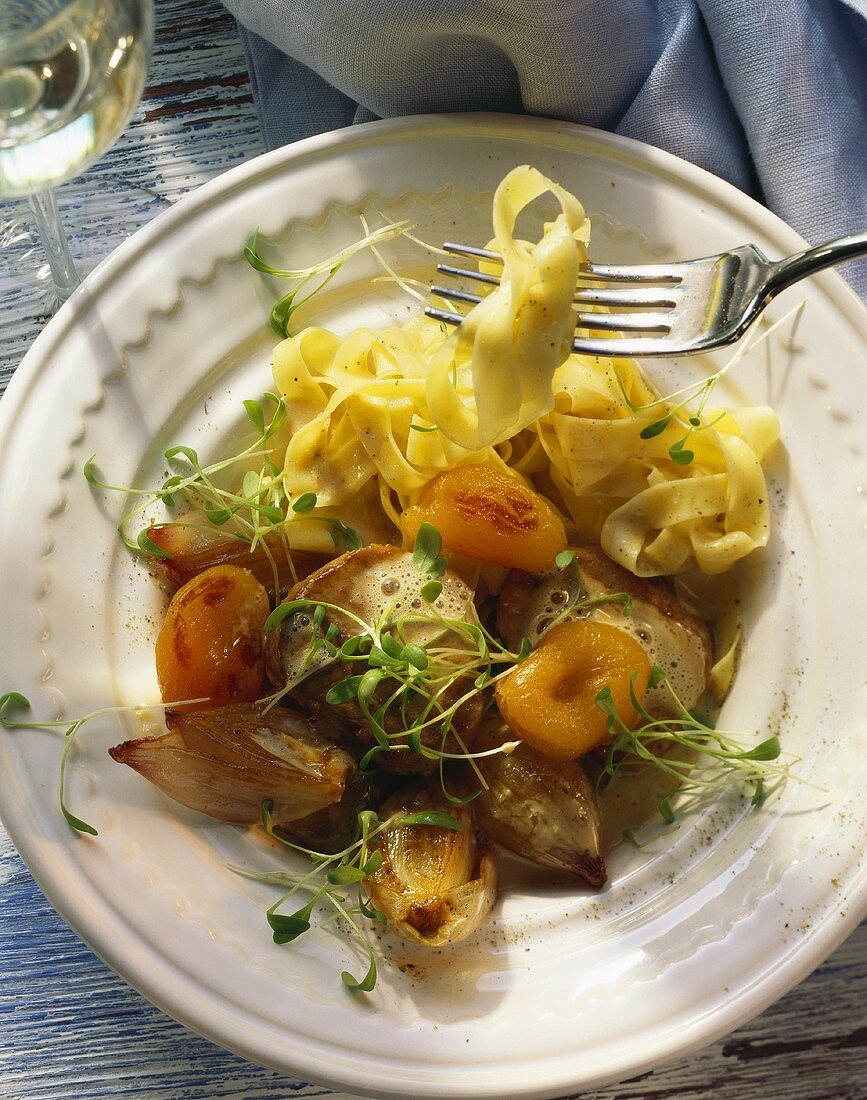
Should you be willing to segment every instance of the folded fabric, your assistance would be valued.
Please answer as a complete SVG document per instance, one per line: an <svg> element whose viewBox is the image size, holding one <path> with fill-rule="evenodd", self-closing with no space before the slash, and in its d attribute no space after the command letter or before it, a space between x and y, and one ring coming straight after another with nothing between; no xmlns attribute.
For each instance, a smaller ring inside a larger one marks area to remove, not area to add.
<svg viewBox="0 0 867 1100"><path fill-rule="evenodd" d="M526 113L582 123L640 139L698 164L761 200L809 240L816 243L867 227L867 0L511 0L223 0L241 23L257 107L268 148L359 121L419 113L471 110ZM840 271L867 300L867 261L841 266Z"/></svg>

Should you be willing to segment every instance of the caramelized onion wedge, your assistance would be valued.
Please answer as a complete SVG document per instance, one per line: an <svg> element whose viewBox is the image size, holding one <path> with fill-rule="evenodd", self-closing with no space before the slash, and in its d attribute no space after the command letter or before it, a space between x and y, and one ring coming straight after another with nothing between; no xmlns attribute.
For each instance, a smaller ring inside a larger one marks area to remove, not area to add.
<svg viewBox="0 0 867 1100"><path fill-rule="evenodd" d="M331 854L341 852L357 839L358 813L368 808L380 805L394 789L394 779L381 769L375 769L369 773L357 772L348 780L342 799L298 820L281 822L274 830L279 837L309 850Z"/></svg>
<svg viewBox="0 0 867 1100"><path fill-rule="evenodd" d="M129 741L108 750L114 761L127 764L176 801L218 819L240 824L253 824L260 820L262 800L272 799L274 824L298 820L339 801L356 766L350 754L310 728L306 718L278 707L263 715L257 706L250 704L193 712L167 712L168 734Z"/></svg>
<svg viewBox="0 0 867 1100"><path fill-rule="evenodd" d="M578 875L596 888L606 882L606 870L601 848L601 820L593 789L578 760L565 763L552 761L524 744L508 755L501 754L480 758L477 763L490 787L473 802L477 823L487 836L505 848L538 864ZM479 732L475 748L481 750L496 747L513 737L509 728L497 718L486 723Z"/></svg>
<svg viewBox="0 0 867 1100"><path fill-rule="evenodd" d="M497 864L492 848L477 842L471 809L451 806L437 789L422 789L409 796L396 796L382 808L381 817L396 813L414 813L429 810L449 813L461 823L459 831L428 825L401 826L384 833L379 845L383 860L382 865L364 884L371 901L386 917L395 931L405 939L426 946L437 947L463 940L480 927L490 912L496 898L498 878Z"/></svg>
<svg viewBox="0 0 867 1100"><path fill-rule="evenodd" d="M171 557L166 559L152 559L155 564L161 567L172 586L179 587L212 566L228 564L245 568L273 595L286 590L300 578L319 568L329 555L310 550L292 550L290 565L283 540L277 532L270 533L251 551L249 543L233 536L228 530L209 523L203 512L195 512L180 517L169 525L152 527L146 532L151 541ZM275 593L275 568L278 576Z"/></svg>

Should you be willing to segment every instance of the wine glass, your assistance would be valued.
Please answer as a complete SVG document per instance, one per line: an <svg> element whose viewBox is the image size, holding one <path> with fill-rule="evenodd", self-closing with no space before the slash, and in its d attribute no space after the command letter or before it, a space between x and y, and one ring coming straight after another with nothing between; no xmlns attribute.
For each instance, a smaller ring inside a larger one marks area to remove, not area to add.
<svg viewBox="0 0 867 1100"><path fill-rule="evenodd" d="M80 282L60 220L53 188L81 173L116 141L127 124L144 86L154 29L152 0L0 0L0 201L24 196L34 219L50 268L58 305L64 302Z"/></svg>

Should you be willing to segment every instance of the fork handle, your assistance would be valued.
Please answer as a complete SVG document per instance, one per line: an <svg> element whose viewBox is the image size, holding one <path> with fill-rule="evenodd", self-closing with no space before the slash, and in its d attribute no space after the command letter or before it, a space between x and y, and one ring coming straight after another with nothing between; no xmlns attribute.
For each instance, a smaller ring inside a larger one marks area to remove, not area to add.
<svg viewBox="0 0 867 1100"><path fill-rule="evenodd" d="M865 230L813 247L773 264L766 286L767 298L772 297L787 287L816 272L830 266L861 256L867 255L867 230Z"/></svg>

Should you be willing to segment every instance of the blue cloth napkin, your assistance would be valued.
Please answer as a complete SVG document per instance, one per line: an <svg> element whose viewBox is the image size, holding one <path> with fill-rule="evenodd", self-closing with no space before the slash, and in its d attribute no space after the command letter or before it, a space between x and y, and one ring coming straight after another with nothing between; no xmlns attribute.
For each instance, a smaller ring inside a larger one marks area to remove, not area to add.
<svg viewBox="0 0 867 1100"><path fill-rule="evenodd" d="M867 0L223 0L241 24L256 102L267 146L273 148L315 133L381 117L463 110L522 112L592 125L656 145L719 175L762 201L814 244L867 227ZM867 262L857 261L839 269L867 299Z"/></svg>

